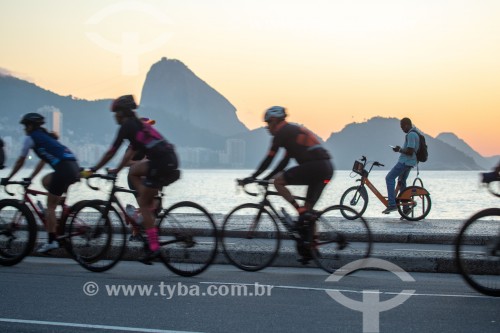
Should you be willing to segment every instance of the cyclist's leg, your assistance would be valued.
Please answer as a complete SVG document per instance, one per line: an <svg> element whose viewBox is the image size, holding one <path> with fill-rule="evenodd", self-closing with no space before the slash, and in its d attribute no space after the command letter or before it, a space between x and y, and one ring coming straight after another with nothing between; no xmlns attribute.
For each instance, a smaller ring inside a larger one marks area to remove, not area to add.
<svg viewBox="0 0 500 333"><path fill-rule="evenodd" d="M333 166L330 160L318 160L316 161L312 161L290 169L285 172L285 177L290 185L308 185L305 203L301 210L299 210L299 217L297 227L303 239L308 239L308 230L310 226L303 223L307 220L309 212L313 209L316 203L319 199L327 183L329 182L333 175ZM308 247L302 242L297 242L297 249L299 253L303 258L302 263L307 263L312 257Z"/></svg>
<svg viewBox="0 0 500 333"><path fill-rule="evenodd" d="M297 210L299 209L299 205L294 198L292 194L288 189L288 188L285 186L290 185L287 181L285 177L285 172L281 172L274 176L273 178L274 182L273 183L278 193L288 202L294 206Z"/></svg>
<svg viewBox="0 0 500 333"><path fill-rule="evenodd" d="M48 241L46 245L39 249L39 252L46 252L59 247L59 245L56 240L57 226L57 220L55 212L56 209L61 200L62 195L68 190L69 186L75 182L79 177L79 169L78 164L74 161L61 161L55 168L54 172L47 175L42 179L42 184L48 190L47 201L47 207L45 213L47 223Z"/></svg>
<svg viewBox="0 0 500 333"><path fill-rule="evenodd" d="M177 160L175 154L169 154L161 159L153 159L145 163L141 162L137 164L142 167L142 172L146 171L144 179L138 188L139 195L137 199L143 218L143 222L149 242L149 249L151 253L147 254L141 261L148 264L153 259L160 254L160 246L158 240L158 230L154 224L155 218L153 211L154 211L154 199L158 192L165 184L164 178L175 173L177 176L176 181L178 179ZM142 177L141 173L138 171L137 176ZM175 166L175 170L171 169Z"/></svg>

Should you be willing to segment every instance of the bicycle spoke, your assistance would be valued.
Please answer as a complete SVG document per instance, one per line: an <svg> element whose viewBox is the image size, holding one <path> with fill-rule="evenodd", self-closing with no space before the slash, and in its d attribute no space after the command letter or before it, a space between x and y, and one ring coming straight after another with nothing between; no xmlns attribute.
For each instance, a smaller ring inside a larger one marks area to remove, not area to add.
<svg viewBox="0 0 500 333"><path fill-rule="evenodd" d="M113 209L105 216L102 215L104 211L104 206L102 202L91 202L80 207L73 215L70 220L67 235L70 245L69 247L70 251L79 264L91 271L100 272L107 270L114 266L121 258L124 252L126 243L126 233L121 218L117 212Z"/></svg>
<svg viewBox="0 0 500 333"><path fill-rule="evenodd" d="M194 203L188 202L181 202L169 208L167 212L161 219L158 224L159 232L159 240L161 247L161 259L167 267L175 273L184 276L193 276L201 273L211 264L215 257L217 248L217 232L215 224L208 212L200 206Z"/></svg>
<svg viewBox="0 0 500 333"><path fill-rule="evenodd" d="M36 238L36 223L32 214L25 205L15 200L5 199L0 202L0 265L10 266L18 263L33 250Z"/></svg>
<svg viewBox="0 0 500 333"><path fill-rule="evenodd" d="M254 204L244 204L234 209L226 218L223 225L222 238L222 242L225 255L230 262L241 269L249 271L256 271L264 268L270 265L278 253L280 243L278 226L271 215L266 210L259 213L260 207ZM260 215L260 218L256 218Z"/></svg>

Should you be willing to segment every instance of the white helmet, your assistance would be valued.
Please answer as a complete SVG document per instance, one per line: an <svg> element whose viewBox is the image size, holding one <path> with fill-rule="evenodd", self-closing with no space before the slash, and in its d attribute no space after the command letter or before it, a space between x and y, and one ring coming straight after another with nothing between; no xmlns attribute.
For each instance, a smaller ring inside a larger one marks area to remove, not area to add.
<svg viewBox="0 0 500 333"><path fill-rule="evenodd" d="M271 119L269 118L278 118L283 119L287 116L285 110L285 108L280 106L273 106L269 108L268 108L265 113L264 121L267 122Z"/></svg>

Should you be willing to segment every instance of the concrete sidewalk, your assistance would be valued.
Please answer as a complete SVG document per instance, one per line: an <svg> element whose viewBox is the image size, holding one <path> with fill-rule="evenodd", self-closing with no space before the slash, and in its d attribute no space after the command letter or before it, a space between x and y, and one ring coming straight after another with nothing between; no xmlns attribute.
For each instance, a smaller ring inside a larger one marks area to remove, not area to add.
<svg viewBox="0 0 500 333"><path fill-rule="evenodd" d="M454 246L455 239L464 221L456 220L426 220L415 222L401 220L395 214L395 217L377 218L366 218L369 224L374 242L371 256L389 261L399 266L406 271L411 272L457 273L454 260ZM284 239L278 255L272 266L304 267L297 259L294 241L287 241L287 235L283 232ZM122 260L137 260L142 254L142 242L127 242L127 250ZM470 240L479 245L485 236L497 233L498 224L486 224L482 230ZM219 243L218 254L214 263L223 264L229 264L222 251L222 245ZM354 230L356 226L356 221L344 221L342 230L348 234L350 230ZM52 251L51 256L62 257L68 257L64 249ZM39 232L38 243L45 242L45 233ZM219 228L223 217L215 215L215 219ZM313 267L316 265L312 262L306 267Z"/></svg>

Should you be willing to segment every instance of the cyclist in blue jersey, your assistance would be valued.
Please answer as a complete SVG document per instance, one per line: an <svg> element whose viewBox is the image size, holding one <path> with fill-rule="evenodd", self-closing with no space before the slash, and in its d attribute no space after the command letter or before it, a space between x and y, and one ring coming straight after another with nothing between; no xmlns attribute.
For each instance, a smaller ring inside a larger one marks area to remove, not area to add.
<svg viewBox="0 0 500 333"><path fill-rule="evenodd" d="M2 179L2 185L6 184L22 167L30 150L33 150L40 160L29 178L34 178L42 169L47 162L55 171L46 175L42 178L42 184L48 192L47 199L47 207L45 211L45 215L47 222L48 242L42 245L36 252L43 253L59 248L59 244L56 239L57 222L55 210L60 201L61 196L68 190L69 186L79 180L79 171L80 169L75 156L69 149L58 141L55 133L49 133L45 128L41 127L45 122L44 117L37 113L28 113L22 117L20 122L25 128L26 136L21 153L14 166L10 174L7 178Z"/></svg>
<svg viewBox="0 0 500 333"><path fill-rule="evenodd" d="M329 152L322 146L314 133L302 126L290 123L284 119L287 115L284 107L274 106L266 110L264 120L268 125L268 129L273 137L272 143L266 157L254 173L244 181L250 182L261 174L270 166L280 147L285 148L285 155L275 168L263 179L273 179L273 183L278 193L296 208L299 215L297 229L303 234L308 230L304 226L304 221L308 219L308 214L319 199L325 187L333 177L334 169ZM289 185L308 185L304 206L300 206L286 187ZM311 258L310 252L304 248L302 243L298 242L298 252L303 257L300 261L307 263ZM298 165L292 167L284 171L291 158L295 159Z"/></svg>
<svg viewBox="0 0 500 333"><path fill-rule="evenodd" d="M130 145L117 168L109 171L112 173L116 173L129 164L131 159L139 152L143 152L146 158L133 164L129 170L129 178L133 186L138 192L137 200L143 219L143 223L149 242L149 250L140 261L146 264L151 264L152 260L158 256L160 252L157 229L154 224L154 198L162 187L170 184L179 179L178 160L173 146L150 124L140 120L134 111L138 107L132 95L123 95L112 102L111 109L120 128L113 144L96 165L90 169L91 173L97 171L112 159L120 147L124 140L128 140Z"/></svg>

